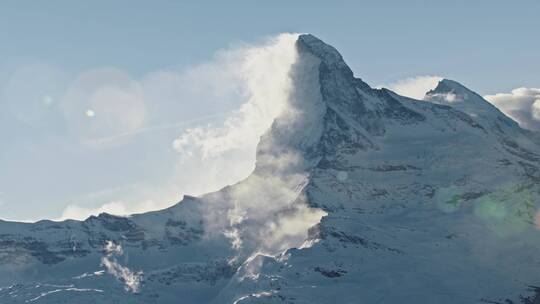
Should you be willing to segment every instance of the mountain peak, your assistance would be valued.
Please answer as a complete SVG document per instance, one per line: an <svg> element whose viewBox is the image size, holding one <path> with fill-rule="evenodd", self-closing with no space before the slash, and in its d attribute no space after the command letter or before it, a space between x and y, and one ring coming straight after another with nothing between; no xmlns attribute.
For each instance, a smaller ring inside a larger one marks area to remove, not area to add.
<svg viewBox="0 0 540 304"><path fill-rule="evenodd" d="M318 38L313 35L309 34L303 34L299 36L297 43L300 52L306 52L310 53L315 56L328 65L339 68L341 70L343 70L352 77L353 73L344 61L344 60L340 53L332 46L327 44Z"/></svg>
<svg viewBox="0 0 540 304"><path fill-rule="evenodd" d="M432 92L441 93L449 92L454 91L467 92L471 92L470 90L460 83L456 81L448 79L444 79L440 80L436 88L432 90Z"/></svg>
<svg viewBox="0 0 540 304"><path fill-rule="evenodd" d="M473 100L482 99L479 95L469 89L460 83L456 81L448 79L442 79L438 84L436 88L426 93L425 99L432 101L446 102L450 103L462 101L469 101Z"/></svg>
<svg viewBox="0 0 540 304"><path fill-rule="evenodd" d="M518 127L518 124L504 114L496 107L478 94L456 81L447 79L443 79L438 84L436 88L426 93L424 100L436 103L450 106L473 117L478 117L480 122L486 125L498 125L499 122L504 122L504 128L508 128L514 130ZM501 125L497 127L500 129Z"/></svg>
<svg viewBox="0 0 540 304"><path fill-rule="evenodd" d="M426 93L424 100L425 100L440 104L449 105L472 116L481 116L486 117L498 116L502 113L494 106L483 98L483 97L456 81L447 79L442 79L438 84L436 88Z"/></svg>
<svg viewBox="0 0 540 304"><path fill-rule="evenodd" d="M337 49L321 40L312 34L303 34L298 37L297 44L298 51L301 52L309 53L320 59L330 69L338 69L345 77L353 80L358 88L364 91L370 91L371 87L360 78L355 78L353 72L346 63Z"/></svg>

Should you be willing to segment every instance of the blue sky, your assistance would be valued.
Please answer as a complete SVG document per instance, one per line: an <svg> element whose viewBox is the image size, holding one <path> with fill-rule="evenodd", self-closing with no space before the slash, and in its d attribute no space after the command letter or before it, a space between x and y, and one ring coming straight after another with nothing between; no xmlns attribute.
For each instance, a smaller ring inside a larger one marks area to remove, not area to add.
<svg viewBox="0 0 540 304"><path fill-rule="evenodd" d="M282 32L310 32L337 47L357 74L373 84L390 82L410 75L443 74L459 79L483 93L492 93L520 86L532 86L540 82L538 51L540 43L536 36L540 27L539 17L540 3L534 0L512 1L384 1L341 1L321 3L310 1L127 1L59 1L52 0L44 2L24 1L3 1L0 5L1 47L0 54L2 66L35 61L52 63L72 72L99 66L116 66L136 75L161 67L190 65L208 59L216 50L228 45L245 41L252 42L265 36Z"/></svg>
<svg viewBox="0 0 540 304"><path fill-rule="evenodd" d="M224 119L225 114L237 108L241 102L232 92L234 88L220 86L207 80L206 87L195 89L188 86L166 98L162 95L154 100L139 100L148 87L158 92L162 88L148 83L164 81L155 72L165 71L193 79L209 75L218 76L207 70L224 65L219 50L241 48L246 44L261 44L267 37L284 32L310 32L337 48L357 75L372 85L390 84L405 78L426 75L439 75L457 80L483 95L509 92L517 87L538 88L540 84L539 1L336 1L332 2L298 1L53 1L1 1L0 6L0 104L4 109L0 114L0 140L4 143L0 151L0 218L24 220L61 217L67 207L75 205L90 209L109 204L109 208L129 209L130 204L153 207L152 200L159 200L158 208L181 197L182 192L203 192L219 184L215 182L208 188L192 189L193 180L208 179L208 175L190 178L177 176L179 171L194 170L176 155L170 144L186 127ZM72 100L87 99L87 90L112 84L125 89L112 93L126 108L107 109L109 116L89 115L87 107L62 103L67 96ZM87 144L97 135L100 139L112 137L115 143L97 147ZM239 155L227 155L227 162L235 164ZM99 126L88 126L91 120L102 119ZM129 139L119 135L134 132L138 134ZM122 111L129 111L129 119L123 119ZM210 168L223 172L222 165ZM132 203L136 198L144 198L142 202ZM239 171L232 179L242 177Z"/></svg>

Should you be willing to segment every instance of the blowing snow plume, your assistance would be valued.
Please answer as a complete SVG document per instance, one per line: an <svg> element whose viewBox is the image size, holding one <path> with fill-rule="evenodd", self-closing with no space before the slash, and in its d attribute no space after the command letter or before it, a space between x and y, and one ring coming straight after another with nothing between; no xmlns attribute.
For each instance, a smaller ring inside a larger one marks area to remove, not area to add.
<svg viewBox="0 0 540 304"><path fill-rule="evenodd" d="M71 134L84 152L85 160L102 155L108 160L113 156L123 155L113 165L130 164L125 168L119 167L118 172L132 172L133 167L137 168L128 183L124 178L118 180L118 184L106 183L106 188L71 198L60 219L83 219L104 212L123 216L165 208L177 200L179 194L199 195L220 189L226 185L235 183L249 175L254 168L256 146L261 136L285 107L292 85L288 73L297 56L294 46L298 34L281 34L254 45L241 44L218 50L210 59L196 65L180 69L173 68L153 71L137 79L116 68L105 68L86 72L78 76L69 87L58 106L61 110ZM140 157L142 152L146 156L143 162Z"/></svg>
<svg viewBox="0 0 540 304"><path fill-rule="evenodd" d="M285 108L292 86L288 73L297 56L294 45L298 35L294 34L282 34L268 40L263 46L240 48L223 53L216 68L220 68L224 74L234 74L230 78L237 82L235 89L246 101L222 123L207 126L188 129L173 142L173 146L181 155L185 156L187 161L197 157L208 160L223 154L246 149L251 150L244 155L254 162L255 155L254 150L259 138L270 126L273 121Z"/></svg>
<svg viewBox="0 0 540 304"><path fill-rule="evenodd" d="M104 250L105 256L101 258L101 262L102 266L106 268L107 272L124 284L124 290L135 293L139 291L142 280L142 272L135 272L131 270L127 267L122 265L117 261L116 256L122 256L124 253L121 245L116 244L111 241L107 241Z"/></svg>
<svg viewBox="0 0 540 304"><path fill-rule="evenodd" d="M301 247L308 238L308 229L317 224L325 213L320 210L309 208L303 190L308 181L309 170L316 159L308 152L315 149L322 133L322 118L324 114L324 107L320 93L318 74L319 60L308 54L299 55L297 47L298 35L282 34L272 39L262 46L244 49L239 52L238 70L246 103L222 124L190 129L175 140L174 145L178 152L185 156L187 162L191 158L211 159L217 155L225 153L236 153L238 149L252 149L244 155L257 164L249 177L234 185L203 197L202 211L207 233L211 235L225 235L240 257L245 257L255 252L274 254L292 247ZM251 142L259 142L256 152L254 146L250 147Z"/></svg>

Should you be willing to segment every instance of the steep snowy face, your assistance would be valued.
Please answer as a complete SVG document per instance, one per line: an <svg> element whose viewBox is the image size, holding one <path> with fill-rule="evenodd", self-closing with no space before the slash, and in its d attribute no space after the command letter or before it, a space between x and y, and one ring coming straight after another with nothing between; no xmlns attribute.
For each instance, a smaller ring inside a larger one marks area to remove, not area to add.
<svg viewBox="0 0 540 304"><path fill-rule="evenodd" d="M286 110L276 118L270 130L262 137L258 147L256 173L268 172L273 174L284 169L291 171L298 170L306 172L322 159L331 156L331 152L339 146L353 148L365 148L374 146L370 137L383 135L385 131L382 118L389 109L393 100L379 100L377 93L361 80L354 77L352 72L336 49L311 35L299 35L296 45L298 59L291 69L290 74L292 87Z"/></svg>
<svg viewBox="0 0 540 304"><path fill-rule="evenodd" d="M323 131L323 119L327 106L321 93L321 85L319 77L319 70L322 60L308 52L302 51L298 42L295 47L298 53L297 61L292 65L289 75L291 82L291 89L288 99L287 106L274 121L271 127L262 137L257 150L257 173L285 175L308 171L317 157L316 149Z"/></svg>
<svg viewBox="0 0 540 304"><path fill-rule="evenodd" d="M384 132L384 127L381 120L381 113L373 108L373 101L369 101L369 94L372 90L369 86L359 79L355 78L352 72L336 49L326 44L312 35L301 35L298 40L297 47L300 54L308 54L317 58L321 61L317 75L320 85L320 93L324 102L329 109L326 115L337 115L343 117L348 117L370 134L379 135Z"/></svg>

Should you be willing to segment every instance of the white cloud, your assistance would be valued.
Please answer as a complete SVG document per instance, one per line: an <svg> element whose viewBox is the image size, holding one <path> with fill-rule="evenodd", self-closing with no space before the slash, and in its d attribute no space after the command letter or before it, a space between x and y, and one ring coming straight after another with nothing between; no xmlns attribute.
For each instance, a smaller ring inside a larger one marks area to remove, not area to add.
<svg viewBox="0 0 540 304"><path fill-rule="evenodd" d="M258 47L254 47L236 50L230 54L221 56L217 65L222 68L221 73L227 76L228 80L238 84L235 89L240 90L240 95L245 97L245 101L238 110L225 120L222 124L188 129L173 142L173 147L180 153L188 157L199 156L205 159L222 155L227 152L239 150L254 161L254 150L259 138L270 126L275 117L283 110L290 90L290 80L288 73L297 56L294 46L298 35L283 34ZM197 75L204 74L205 70L214 71L207 65L204 69L197 71ZM221 79L216 79L221 83L228 82ZM232 85L225 85L225 87L232 87Z"/></svg>
<svg viewBox="0 0 540 304"><path fill-rule="evenodd" d="M63 211L61 216L58 220L72 219L81 220L85 220L91 215L97 215L101 213L106 213L121 216L127 216L133 214L148 212L168 207L172 201L166 201L159 203L152 200L146 200L141 202L127 201L112 201L104 204L98 207L86 207L75 204L69 205Z"/></svg>
<svg viewBox="0 0 540 304"><path fill-rule="evenodd" d="M463 101L461 97L452 92L448 92L450 93L440 93L430 94L425 97L424 100L447 103L451 104L451 103Z"/></svg>
<svg viewBox="0 0 540 304"><path fill-rule="evenodd" d="M319 209L309 208L305 205L298 205L288 212L279 217L274 221L267 223L266 228L267 230L262 233L261 238L265 248L270 248L274 250L283 250L294 247L300 247L308 238L308 229L320 222L321 218L327 213Z"/></svg>
<svg viewBox="0 0 540 304"><path fill-rule="evenodd" d="M415 77L411 77L392 83L385 85L377 86L380 87L385 87L401 95L416 99L422 100L428 91L434 89L437 85L439 81L444 78L440 76L417 76Z"/></svg>
<svg viewBox="0 0 540 304"><path fill-rule="evenodd" d="M527 129L539 131L540 129L540 88L517 88L508 93L500 93L492 95L487 95L483 97L492 103L507 115L517 121L520 125L522 127Z"/></svg>

